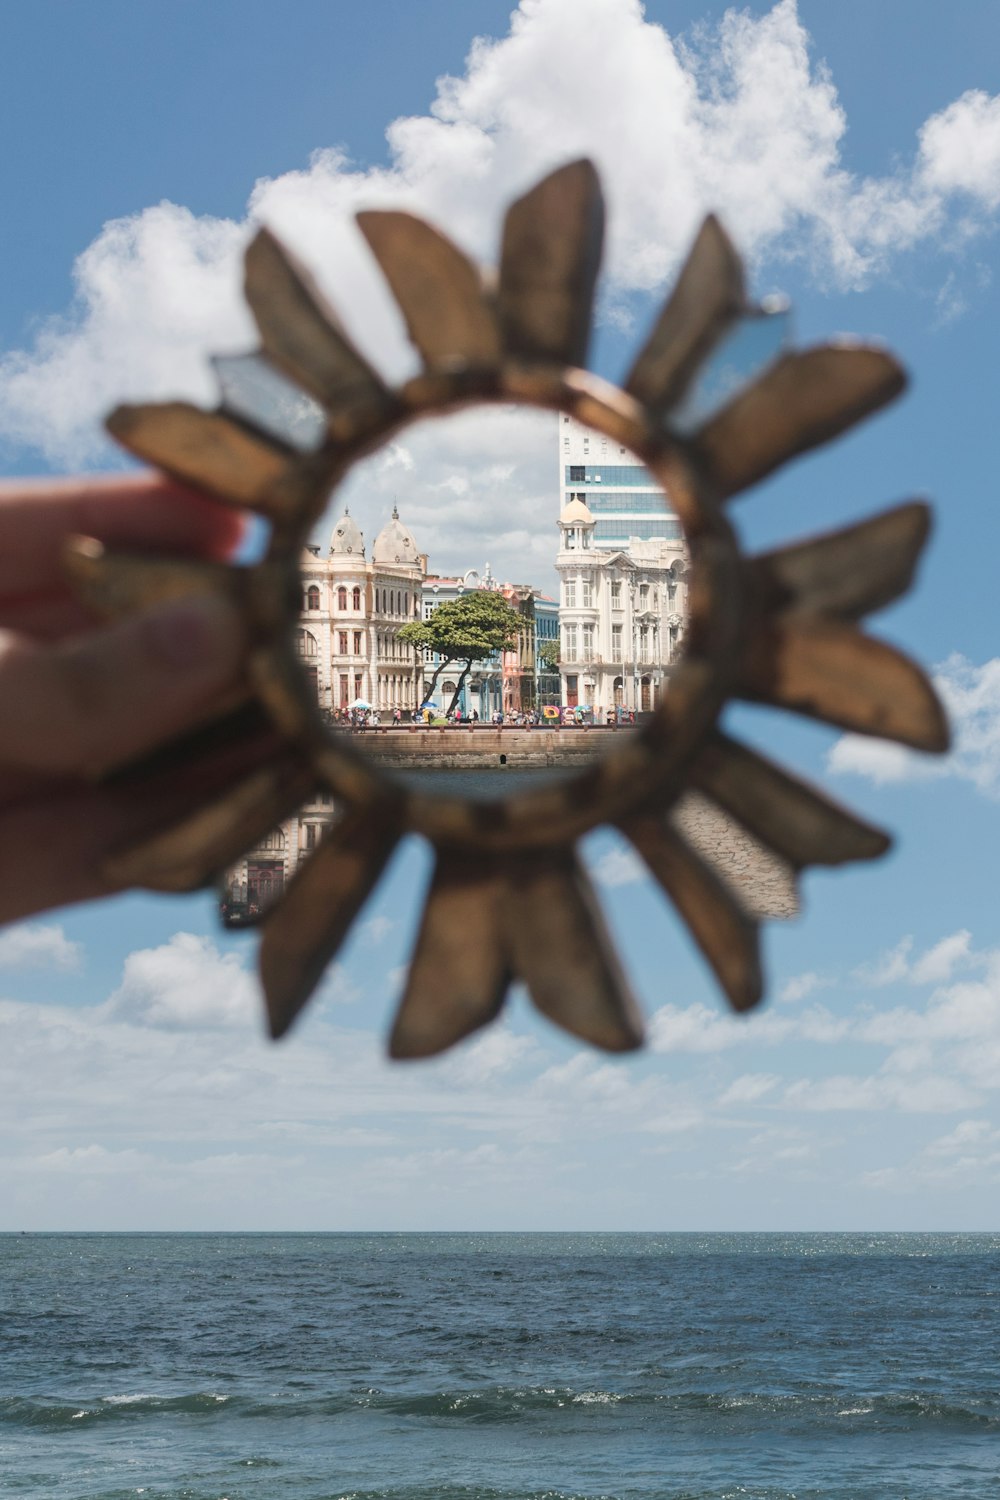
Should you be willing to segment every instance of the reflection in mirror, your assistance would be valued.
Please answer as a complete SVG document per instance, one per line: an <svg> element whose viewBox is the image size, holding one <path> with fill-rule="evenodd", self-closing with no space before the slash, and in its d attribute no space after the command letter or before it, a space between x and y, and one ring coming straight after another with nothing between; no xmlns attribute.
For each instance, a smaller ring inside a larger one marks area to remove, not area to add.
<svg viewBox="0 0 1000 1500"><path fill-rule="evenodd" d="M425 793L494 800L555 777L571 777L616 746L660 704L682 653L687 605L687 553L681 525L659 485L629 450L564 415L513 408L478 408L410 428L351 472L302 557L301 609L297 632L298 659L332 736L347 736L388 774ZM337 810L321 801L284 825L271 844L254 849L227 878L225 904L234 921L253 921L262 913Z"/></svg>
<svg viewBox="0 0 1000 1500"><path fill-rule="evenodd" d="M742 317L722 340L702 367L682 402L671 414L670 426L676 432L687 437L771 365L789 344L791 332L791 317L788 303L784 299L772 298Z"/></svg>
<svg viewBox="0 0 1000 1500"><path fill-rule="evenodd" d="M300 450L308 451L320 446L326 430L326 417L322 408L296 385L291 382L260 352L235 356L215 356L212 361L224 409L236 416L246 418L264 431Z"/></svg>
<svg viewBox="0 0 1000 1500"><path fill-rule="evenodd" d="M536 731L625 729L658 705L679 656L684 632L687 561L681 526L649 472L621 445L563 416L514 408L481 408L414 427L355 470L305 557L298 648L303 668L333 733L351 733L390 770L417 774L482 768L553 772L574 770L612 743L606 734L543 739ZM489 728L508 732L505 742L414 734L414 731Z"/></svg>

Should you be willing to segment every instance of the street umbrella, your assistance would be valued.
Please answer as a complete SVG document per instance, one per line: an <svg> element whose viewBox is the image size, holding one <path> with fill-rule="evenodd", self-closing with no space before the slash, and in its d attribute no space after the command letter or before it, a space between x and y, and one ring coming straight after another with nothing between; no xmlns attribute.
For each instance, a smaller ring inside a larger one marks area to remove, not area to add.
<svg viewBox="0 0 1000 1500"><path fill-rule="evenodd" d="M360 698L356 698L350 705L351 709L371 710L372 706L369 702Z"/></svg>
<svg viewBox="0 0 1000 1500"><path fill-rule="evenodd" d="M421 705L421 711L425 709L435 709L439 706L436 700L425 700Z"/></svg>

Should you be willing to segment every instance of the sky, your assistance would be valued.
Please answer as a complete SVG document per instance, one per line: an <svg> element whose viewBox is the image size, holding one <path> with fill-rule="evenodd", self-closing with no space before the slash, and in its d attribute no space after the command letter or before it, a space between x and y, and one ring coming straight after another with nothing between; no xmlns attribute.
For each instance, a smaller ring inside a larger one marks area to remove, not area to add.
<svg viewBox="0 0 1000 1500"><path fill-rule="evenodd" d="M734 520L751 551L832 527L914 495L932 498L937 527L914 594L874 625L932 667L953 718L955 751L934 761L758 710L728 711L728 725L895 834L887 860L804 879L802 917L767 928L768 1001L750 1018L732 1019L667 903L610 835L595 835L585 850L649 1024L645 1052L610 1060L551 1030L515 992L499 1025L434 1063L390 1064L382 1052L430 862L422 846L404 847L292 1038L276 1046L264 1040L252 933L223 934L210 896L129 896L44 915L0 932L0 1229L997 1229L1000 1225L1000 659L995 578L1000 541L996 470L1000 177L1000 14L993 0L746 4L621 0L373 0L359 8L301 0L278 15L264 0L137 6L127 0L7 7L0 52L0 460L9 475L111 468L124 463L102 436L101 419L119 399L215 399L207 356L253 347L239 292L238 256L256 225L270 224L312 268L368 355L394 380L415 367L400 324L350 218L360 207L403 205L429 216L479 258L494 258L504 204L561 161L590 153L604 178L610 223L591 362L599 374L620 378L663 298L704 212L717 210L746 258L754 294L791 297L796 344L850 332L884 341L910 370L911 388L894 407L738 500ZM557 496L538 493L546 436L524 441L536 477L514 485L504 435L490 442L474 416L432 446L413 433L377 459L367 494L374 523L396 501L424 549L475 567L547 556ZM504 484L515 497L486 537L475 498Z"/></svg>

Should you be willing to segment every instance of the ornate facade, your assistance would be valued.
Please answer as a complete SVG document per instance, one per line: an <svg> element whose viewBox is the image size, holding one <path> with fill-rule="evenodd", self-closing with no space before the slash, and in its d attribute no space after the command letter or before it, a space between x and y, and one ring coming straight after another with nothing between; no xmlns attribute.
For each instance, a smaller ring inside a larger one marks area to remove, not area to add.
<svg viewBox="0 0 1000 1500"><path fill-rule="evenodd" d="M617 706L644 712L655 707L681 649L687 610L687 565L685 544L680 537L627 538L623 548L598 547L595 540L598 522L584 499L575 496L564 506L559 519L560 542L556 565L560 578L560 671L563 704L592 706L598 716Z"/></svg>
<svg viewBox="0 0 1000 1500"><path fill-rule="evenodd" d="M328 555L323 557L318 546L308 548L302 558L303 600L297 647L304 667L313 682L320 706L333 716L361 701L383 712L418 707L421 688L421 653L397 639L401 627L420 618L422 581L426 573L426 559L417 552L416 543L395 510L376 538L369 561L363 535L354 519L346 512L333 529Z"/></svg>

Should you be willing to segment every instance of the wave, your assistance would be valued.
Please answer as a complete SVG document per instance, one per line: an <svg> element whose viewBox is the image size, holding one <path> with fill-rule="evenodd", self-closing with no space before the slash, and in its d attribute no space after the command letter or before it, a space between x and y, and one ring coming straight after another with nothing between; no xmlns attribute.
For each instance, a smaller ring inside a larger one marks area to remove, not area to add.
<svg viewBox="0 0 1000 1500"><path fill-rule="evenodd" d="M178 1418L266 1420L321 1419L373 1411L403 1417L491 1424L529 1420L554 1412L588 1408L613 1408L744 1423L773 1420L794 1424L798 1420L918 1427L928 1423L979 1432L1000 1429L1000 1415L993 1390L967 1405L927 1395L902 1392L864 1397L843 1392L761 1394L728 1392L682 1391L619 1392L595 1388L577 1391L561 1386L496 1387L447 1391L392 1393L373 1388L340 1393L304 1396L298 1391L278 1391L264 1398L205 1390L173 1395L140 1392L111 1394L88 1400L65 1400L28 1396L0 1397L0 1424L53 1431L95 1424L115 1423L171 1414Z"/></svg>

